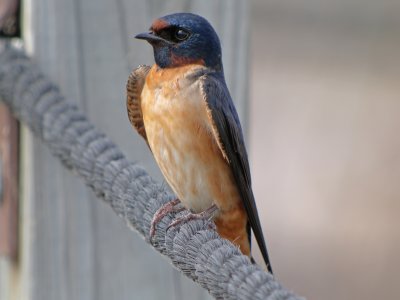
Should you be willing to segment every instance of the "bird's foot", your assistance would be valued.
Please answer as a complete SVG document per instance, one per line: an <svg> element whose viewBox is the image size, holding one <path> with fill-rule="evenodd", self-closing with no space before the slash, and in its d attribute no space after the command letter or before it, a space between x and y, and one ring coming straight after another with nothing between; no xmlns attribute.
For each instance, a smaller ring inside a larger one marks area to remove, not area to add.
<svg viewBox="0 0 400 300"><path fill-rule="evenodd" d="M174 227L182 223L185 223L191 220L208 219L208 220L212 219L212 218L214 214L218 209L218 207L214 204L208 208L204 211L199 213L189 213L179 218L178 218L167 227L167 230L172 227Z"/></svg>
<svg viewBox="0 0 400 300"><path fill-rule="evenodd" d="M150 229L150 240L154 237L156 229L156 226L168 213L173 212L178 212L184 210L184 207L178 208L175 207L181 202L178 198L164 204L157 210L152 219Z"/></svg>

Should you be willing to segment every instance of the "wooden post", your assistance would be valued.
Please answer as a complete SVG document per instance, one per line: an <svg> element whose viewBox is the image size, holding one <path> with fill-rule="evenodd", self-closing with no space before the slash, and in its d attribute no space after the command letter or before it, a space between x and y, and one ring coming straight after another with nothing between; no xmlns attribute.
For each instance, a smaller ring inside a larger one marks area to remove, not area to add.
<svg viewBox="0 0 400 300"><path fill-rule="evenodd" d="M116 142L131 160L139 161L161 182L162 177L144 142L132 129L127 117L125 105L125 84L131 69L140 64L153 64L153 59L150 45L134 40L134 35L147 29L154 18L173 12L190 11L205 16L213 25L221 37L227 81L237 105L243 124L247 99L247 36L248 10L246 1L237 0L205 1L175 0L120 0L114 1L100 0L73 1L69 0L25 0L24 4L24 22L23 35L26 47L45 73L61 87L62 92L84 110L92 121ZM208 293L178 273L145 243L128 229L105 204L100 203L88 189L75 177L62 167L29 131L22 128L22 191L21 232L22 236L21 261L15 281L7 286L18 286L20 299L44 300L56 299L210 299Z"/></svg>
<svg viewBox="0 0 400 300"><path fill-rule="evenodd" d="M8 109L4 104L0 103L0 257L6 257L15 263L17 261L18 251L18 165L18 123L11 115Z"/></svg>

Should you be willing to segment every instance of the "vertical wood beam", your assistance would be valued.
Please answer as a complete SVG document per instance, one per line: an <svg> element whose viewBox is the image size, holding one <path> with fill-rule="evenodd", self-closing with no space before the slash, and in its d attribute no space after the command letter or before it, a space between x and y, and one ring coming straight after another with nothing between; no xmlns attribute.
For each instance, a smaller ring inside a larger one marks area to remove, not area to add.
<svg viewBox="0 0 400 300"><path fill-rule="evenodd" d="M17 178L18 174L18 123L11 115L8 109L4 104L0 104L0 255L9 257L11 260L16 261L18 256L18 182Z"/></svg>

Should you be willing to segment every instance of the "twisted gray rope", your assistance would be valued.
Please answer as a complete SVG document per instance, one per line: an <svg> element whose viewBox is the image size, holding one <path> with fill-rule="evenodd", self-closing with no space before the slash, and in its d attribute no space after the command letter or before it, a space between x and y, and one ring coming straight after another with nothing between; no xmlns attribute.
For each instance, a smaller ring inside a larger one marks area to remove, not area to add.
<svg viewBox="0 0 400 300"><path fill-rule="evenodd" d="M0 53L0 98L8 105L19 120L28 125L32 130L51 150L59 158L65 166L80 175L88 186L92 188L98 196L108 202L117 214L127 222L128 226L138 231L148 241L150 224L153 215L161 205L174 198L163 186L155 182L142 168L126 159L123 154L113 142L93 126L76 106L63 97L57 87L46 78L24 53L10 46L6 46ZM220 238L214 229L213 224L203 220L195 220L170 229L166 233L166 228L175 216L172 212L158 224L153 246L160 252L171 259L172 263L187 276L197 282L218 299L301 299L288 291L269 274L250 262L249 258L242 255L236 247L228 241Z"/></svg>

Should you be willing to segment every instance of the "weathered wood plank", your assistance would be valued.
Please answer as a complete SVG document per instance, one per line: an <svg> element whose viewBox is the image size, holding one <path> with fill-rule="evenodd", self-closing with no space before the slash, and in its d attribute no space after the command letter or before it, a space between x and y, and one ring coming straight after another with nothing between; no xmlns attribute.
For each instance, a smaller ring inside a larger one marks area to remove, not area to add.
<svg viewBox="0 0 400 300"><path fill-rule="evenodd" d="M0 104L0 257L4 256L15 262L17 261L18 255L18 169L18 123L11 115L8 109L4 104Z"/></svg>
<svg viewBox="0 0 400 300"><path fill-rule="evenodd" d="M161 299L210 299L207 293L179 274L126 227L107 206L94 199L94 195L56 161L45 148L24 129L22 141L23 186L22 235L23 245L19 281L22 287L22 299ZM247 5L242 1L181 1L75 0L34 0L25 2L25 36L26 46L46 73L61 86L63 93L85 110L91 120L120 146L130 159L140 161L156 178L162 178L144 142L132 131L126 115L125 102L125 83L131 69L140 64L153 62L151 47L133 39L134 34L146 30L154 17L178 11L191 11L201 14L211 21L220 35L224 48L224 59L228 84L237 103L245 103L246 81L247 44L245 35L239 32L247 29ZM242 119L245 104L239 104Z"/></svg>

